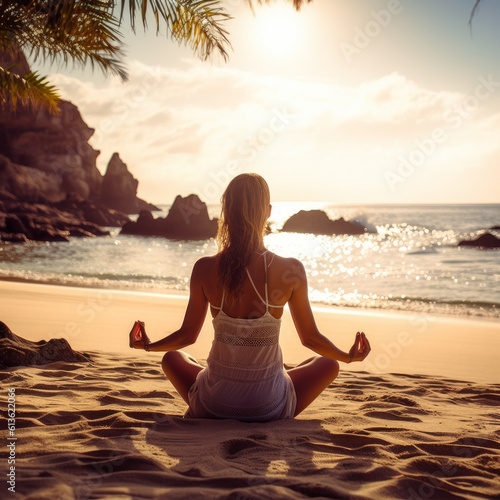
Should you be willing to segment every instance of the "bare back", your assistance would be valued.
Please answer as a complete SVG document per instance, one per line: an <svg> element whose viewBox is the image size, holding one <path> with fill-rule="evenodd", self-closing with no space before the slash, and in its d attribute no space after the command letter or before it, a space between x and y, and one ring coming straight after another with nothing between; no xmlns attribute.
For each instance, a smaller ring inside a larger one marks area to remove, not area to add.
<svg viewBox="0 0 500 500"><path fill-rule="evenodd" d="M268 300L270 305L282 306L287 303L299 281L301 267L296 259L284 258L267 251L267 278ZM250 280L246 277L236 300L232 300L225 295L224 304L224 311L227 315L237 318L254 318L262 316L266 311L266 306L259 297L254 289ZM202 268L202 286L206 297L211 306L211 311L213 318L217 315L222 299L222 287L218 275L219 255L203 258L199 263ZM264 297L265 285L265 276L263 254L256 254L247 267L250 275L260 295ZM283 313L282 307L270 307L269 312L276 318L280 318Z"/></svg>

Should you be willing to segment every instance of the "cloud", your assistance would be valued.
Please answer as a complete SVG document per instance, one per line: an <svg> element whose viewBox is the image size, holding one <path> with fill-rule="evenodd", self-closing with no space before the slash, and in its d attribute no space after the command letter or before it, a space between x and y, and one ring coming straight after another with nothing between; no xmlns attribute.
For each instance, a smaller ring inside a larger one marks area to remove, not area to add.
<svg viewBox="0 0 500 500"><path fill-rule="evenodd" d="M96 130L90 143L102 152L98 163L102 172L113 151L117 151L140 182L140 197L159 203L169 203L175 195L196 192L210 202L217 202L224 187L224 180L239 172L253 170L264 174L277 191L273 194L279 199L315 199L349 201L354 196L371 202L388 201L387 195L393 196L392 201L417 201L422 192L411 192L412 179L405 180L405 192L388 193L382 172L397 168L398 156L412 153L418 141L427 140L438 127L446 132L446 141L436 147L425 163L433 164L433 175L440 176L440 164L448 177L450 161L465 170L470 167L460 158L489 158L491 154L491 139L498 136L500 121L498 112L490 111L485 103L459 123L445 119L467 96L445 90L436 91L423 88L397 72L357 86L259 76L252 73L191 62L185 70L146 65L138 61L129 61L130 80L126 84L112 77L100 85L57 74L51 77L52 82L60 88L64 97L77 105L88 125ZM464 140L464 136L473 137L473 142Z"/></svg>

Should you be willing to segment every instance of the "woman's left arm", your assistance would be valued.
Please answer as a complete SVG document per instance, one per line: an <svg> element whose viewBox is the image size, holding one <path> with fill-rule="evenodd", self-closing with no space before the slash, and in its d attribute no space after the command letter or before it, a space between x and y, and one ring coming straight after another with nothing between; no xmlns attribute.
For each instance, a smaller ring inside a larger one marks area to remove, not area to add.
<svg viewBox="0 0 500 500"><path fill-rule="evenodd" d="M158 341L150 343L144 347L148 351L168 351L181 349L194 343L197 339L204 322L208 308L208 301L203 290L204 264L204 259L200 259L194 264L190 282L190 295L184 319L181 327L177 331Z"/></svg>

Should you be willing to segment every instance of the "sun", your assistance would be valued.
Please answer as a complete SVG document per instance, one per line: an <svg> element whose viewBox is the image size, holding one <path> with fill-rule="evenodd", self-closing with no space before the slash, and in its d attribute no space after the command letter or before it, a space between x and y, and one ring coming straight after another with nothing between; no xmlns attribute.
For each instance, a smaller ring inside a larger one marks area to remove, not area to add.
<svg viewBox="0 0 500 500"><path fill-rule="evenodd" d="M291 4L272 4L265 5L256 11L254 22L254 31L257 42L264 54L280 58L291 57L299 45L301 30L301 13L297 12Z"/></svg>

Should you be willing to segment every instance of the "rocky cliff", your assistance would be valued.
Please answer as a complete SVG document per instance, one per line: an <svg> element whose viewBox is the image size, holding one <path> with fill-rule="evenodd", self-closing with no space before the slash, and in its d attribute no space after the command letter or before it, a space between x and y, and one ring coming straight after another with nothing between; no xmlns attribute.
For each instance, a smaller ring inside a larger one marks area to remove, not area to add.
<svg viewBox="0 0 500 500"><path fill-rule="evenodd" d="M137 197L138 182L131 174L116 152L111 159L105 177L101 174L96 165L96 159L99 154L88 142L94 132L83 120L76 106L62 99L59 113L55 115L41 109L35 110L22 106L12 109L8 107L0 108L0 198L3 202L3 211L10 214L16 205L11 205L12 202L24 204L47 204L54 208L54 204L64 203L66 211L83 203L85 209L76 209L78 213L99 213L98 219L107 221L108 225L122 225L124 221L123 213L137 213L143 209L157 209ZM14 67L18 74L23 75L30 70L22 52L15 54L0 53L0 64L5 67ZM83 221L99 224L96 219ZM0 227L0 232L5 232L5 228ZM94 210L88 210L89 205Z"/></svg>
<svg viewBox="0 0 500 500"><path fill-rule="evenodd" d="M158 208L148 203L137 197L138 182L128 170L127 166L120 158L118 153L114 153L109 162L104 176L102 181L100 197L101 202L107 207L127 213L138 213L142 210L158 210Z"/></svg>
<svg viewBox="0 0 500 500"><path fill-rule="evenodd" d="M67 101L61 101L59 115L53 115L44 110L34 111L24 107L13 110L4 110L0 112L0 183L2 190L11 193L20 201L29 202L46 202L53 203L65 200L81 201L89 199L96 201L100 199L102 180L102 176L96 165L96 158L100 154L87 143L94 131L85 124L76 106Z"/></svg>

